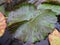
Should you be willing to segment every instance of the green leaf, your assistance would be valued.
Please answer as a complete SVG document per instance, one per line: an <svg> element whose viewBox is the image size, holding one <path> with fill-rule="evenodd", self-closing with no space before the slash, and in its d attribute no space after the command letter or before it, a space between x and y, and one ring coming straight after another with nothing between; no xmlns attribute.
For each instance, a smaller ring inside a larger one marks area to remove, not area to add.
<svg viewBox="0 0 60 45"><path fill-rule="evenodd" d="M46 11L41 11L43 12L38 14L40 15L38 15L34 18L33 18L28 22L20 26L13 35L14 37L19 39L23 41L24 42L28 41L33 42L40 40L45 39L45 37L49 34L47 33L51 33L53 31L54 25L55 24L57 19L56 20L55 13L49 10L44 10Z"/></svg>
<svg viewBox="0 0 60 45"><path fill-rule="evenodd" d="M42 4L38 5L37 9L43 9L44 10L49 9L53 11L54 12L56 12L56 14L60 14L60 6L58 5L46 4Z"/></svg>

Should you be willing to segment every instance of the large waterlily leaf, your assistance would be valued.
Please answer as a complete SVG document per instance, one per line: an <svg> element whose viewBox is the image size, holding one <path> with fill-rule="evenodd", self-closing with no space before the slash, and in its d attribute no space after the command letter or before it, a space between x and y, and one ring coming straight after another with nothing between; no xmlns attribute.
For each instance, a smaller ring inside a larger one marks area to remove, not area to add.
<svg viewBox="0 0 60 45"><path fill-rule="evenodd" d="M49 33L53 31L54 25L56 22L56 20L55 13L48 10L43 11L41 14L38 15L34 18L33 18L28 22L24 24L18 28L13 36L16 38L17 38L25 42L27 41L34 42L40 40L45 39L45 38L48 34Z"/></svg>

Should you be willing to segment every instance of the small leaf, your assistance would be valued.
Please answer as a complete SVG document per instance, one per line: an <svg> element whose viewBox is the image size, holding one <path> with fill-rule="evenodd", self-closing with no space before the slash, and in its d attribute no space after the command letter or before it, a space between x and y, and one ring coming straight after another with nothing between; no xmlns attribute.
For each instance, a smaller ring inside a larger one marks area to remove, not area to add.
<svg viewBox="0 0 60 45"><path fill-rule="evenodd" d="M49 39L50 45L60 45L60 31L59 33L57 29L56 29L49 35Z"/></svg>
<svg viewBox="0 0 60 45"><path fill-rule="evenodd" d="M43 9L44 10L49 9L53 11L54 12L56 12L56 14L60 14L60 6L58 5L46 4L42 4L38 5L37 9Z"/></svg>

